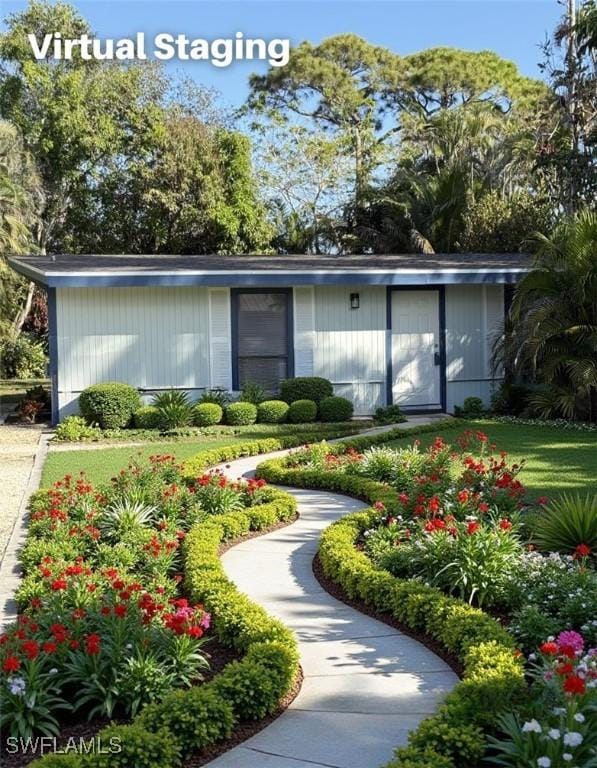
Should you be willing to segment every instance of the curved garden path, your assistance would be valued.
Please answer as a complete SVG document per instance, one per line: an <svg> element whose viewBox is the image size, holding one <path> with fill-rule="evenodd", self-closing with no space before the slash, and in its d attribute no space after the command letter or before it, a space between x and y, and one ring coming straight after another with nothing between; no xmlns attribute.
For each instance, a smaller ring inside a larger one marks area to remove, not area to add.
<svg viewBox="0 0 597 768"><path fill-rule="evenodd" d="M288 709L266 729L209 763L210 768L286 768L378 768L392 757L394 746L406 744L407 734L436 709L441 699L457 681L457 677L444 662L421 644L396 630L339 602L322 589L312 573L312 562L322 530L335 520L366 505L349 497L325 492L286 488L298 501L300 518L291 525L233 547L224 554L223 563L227 574L238 587L294 631L298 639L304 678L302 689ZM285 452L258 456L232 462L225 470L230 478L250 477L259 463Z"/></svg>

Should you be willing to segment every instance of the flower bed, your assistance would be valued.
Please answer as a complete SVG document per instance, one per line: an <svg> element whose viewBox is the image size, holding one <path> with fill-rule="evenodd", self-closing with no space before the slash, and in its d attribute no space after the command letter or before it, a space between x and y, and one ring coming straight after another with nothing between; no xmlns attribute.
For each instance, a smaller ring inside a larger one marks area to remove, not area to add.
<svg viewBox="0 0 597 768"><path fill-rule="evenodd" d="M228 737L236 722L260 718L274 711L295 680L299 667L293 634L242 595L224 575L217 553L221 543L292 518L297 512L293 498L258 481L231 483L219 472L193 472L176 464L171 456L159 456L146 465L133 463L116 477L108 488L96 490L83 478L68 478L32 498L29 535L21 557L25 575L17 596L21 610L18 621L0 640L0 683L3 730L14 739L35 734L57 734L60 714L72 708L87 717L134 718L130 724L109 726L96 736L103 744L118 743L119 751L105 754L48 756L38 762L44 765L175 766L186 755ZM200 684L206 668L205 632L242 654L243 659L229 664L209 682Z"/></svg>
<svg viewBox="0 0 597 768"><path fill-rule="evenodd" d="M523 467L509 464L506 455L497 453L484 434L464 434L454 447L438 439L424 452L416 444L403 450L367 449L365 438L332 447L322 444L261 465L258 474L272 482L342 491L373 503L373 508L335 523L323 533L319 555L325 576L340 585L347 597L361 600L419 634L427 635L456 657L463 668L462 679L434 717L425 721L410 737L408 747L398 750L393 766L436 768L472 767L491 757L499 764L519 768L570 764L589 767L579 746L594 757L594 747L585 734L596 729L594 652L589 649L596 639L597 582L589 545L579 540L572 554L528 552L528 539L547 499L531 508L523 502L525 490L517 476ZM532 652L550 636L559 637L554 651L557 661L547 678L529 687L524 678L533 671L534 656L526 664L522 651ZM576 714L587 726L580 736L569 736ZM573 652L566 645L566 632L580 629ZM539 721L539 732L524 730L524 722ZM488 742L487 736L501 730L507 737ZM563 749L580 737L578 753Z"/></svg>

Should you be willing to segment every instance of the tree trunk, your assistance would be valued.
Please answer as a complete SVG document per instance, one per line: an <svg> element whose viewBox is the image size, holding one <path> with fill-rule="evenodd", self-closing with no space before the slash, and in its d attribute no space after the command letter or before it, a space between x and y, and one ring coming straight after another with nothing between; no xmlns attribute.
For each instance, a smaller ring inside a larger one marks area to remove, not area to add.
<svg viewBox="0 0 597 768"><path fill-rule="evenodd" d="M12 335L14 339L18 338L22 331L23 326L31 310L35 289L35 283L29 281L27 295L24 303L19 311L13 321L12 328Z"/></svg>

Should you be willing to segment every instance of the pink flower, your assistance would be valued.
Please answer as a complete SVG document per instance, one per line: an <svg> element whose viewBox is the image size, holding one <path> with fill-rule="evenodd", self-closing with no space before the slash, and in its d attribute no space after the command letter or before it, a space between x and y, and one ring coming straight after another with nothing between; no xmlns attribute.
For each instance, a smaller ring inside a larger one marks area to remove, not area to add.
<svg viewBox="0 0 597 768"><path fill-rule="evenodd" d="M576 653L582 652L584 645L584 639L579 633L571 630L561 632L557 638L557 642L561 649L571 649Z"/></svg>

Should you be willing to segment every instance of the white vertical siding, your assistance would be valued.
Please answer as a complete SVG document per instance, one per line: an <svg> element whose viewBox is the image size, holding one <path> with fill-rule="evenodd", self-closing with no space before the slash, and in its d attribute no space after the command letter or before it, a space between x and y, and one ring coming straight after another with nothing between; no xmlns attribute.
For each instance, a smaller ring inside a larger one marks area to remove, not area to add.
<svg viewBox="0 0 597 768"><path fill-rule="evenodd" d="M294 287L293 293L294 345L294 367L295 377L313 376L314 364L315 322L315 310L314 289L312 285L304 287Z"/></svg>
<svg viewBox="0 0 597 768"><path fill-rule="evenodd" d="M314 361L312 374L330 379L337 394L348 397L355 403L355 413L360 415L373 413L376 408L385 403L386 359L386 289L382 286L316 286L314 290L315 306ZM350 293L359 292L361 308L352 310L350 306Z"/></svg>
<svg viewBox="0 0 597 768"><path fill-rule="evenodd" d="M459 285L446 287L446 346L447 410L452 411L455 405L461 406L465 397L472 396L480 397L487 406L497 381L492 379L491 358L493 340L503 320L503 285Z"/></svg>
<svg viewBox="0 0 597 768"><path fill-rule="evenodd" d="M61 417L76 409L76 400L80 391L92 384L104 381L123 381L145 390L175 386L192 391L210 387L210 369L208 335L209 327L207 289L199 287L150 287L144 288L57 288L57 328L59 404Z"/></svg>
<svg viewBox="0 0 597 768"><path fill-rule="evenodd" d="M209 324L210 334L209 341L211 374L210 379L210 388L222 388L228 390L232 390L231 343L231 323L230 292L229 288L215 288L209 289Z"/></svg>

